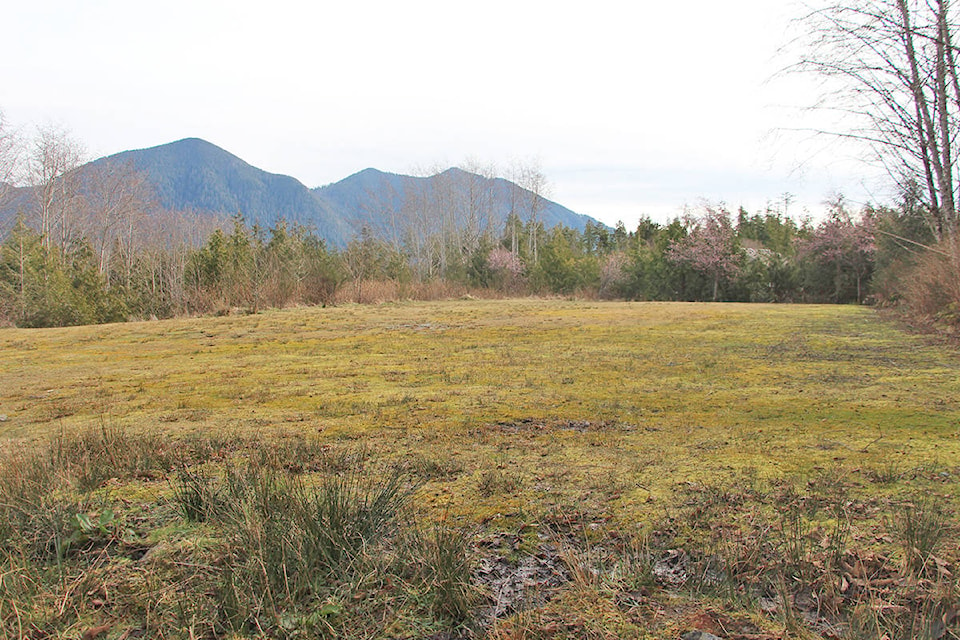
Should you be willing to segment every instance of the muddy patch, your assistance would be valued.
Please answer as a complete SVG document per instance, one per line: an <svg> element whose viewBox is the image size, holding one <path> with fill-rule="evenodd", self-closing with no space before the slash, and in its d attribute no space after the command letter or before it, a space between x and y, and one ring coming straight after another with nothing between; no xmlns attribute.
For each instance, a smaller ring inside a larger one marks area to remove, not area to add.
<svg viewBox="0 0 960 640"><path fill-rule="evenodd" d="M530 546L517 534L497 533L486 537L477 544L481 557L473 579L490 594L490 605L481 612L480 619L491 620L502 618L527 609L539 607L548 602L558 588L570 580L570 575L560 555L559 547L540 533L531 552L523 553L523 546Z"/></svg>

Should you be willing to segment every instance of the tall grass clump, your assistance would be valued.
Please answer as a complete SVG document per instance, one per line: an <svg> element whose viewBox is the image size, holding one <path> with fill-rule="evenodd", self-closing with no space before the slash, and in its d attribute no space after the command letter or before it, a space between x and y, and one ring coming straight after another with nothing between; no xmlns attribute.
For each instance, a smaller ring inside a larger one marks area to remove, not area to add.
<svg viewBox="0 0 960 640"><path fill-rule="evenodd" d="M62 467L51 449L19 447L0 461L0 548L10 560L18 556L32 563L49 563L62 564L69 546L76 516L92 509L92 497L71 491L72 478Z"/></svg>
<svg viewBox="0 0 960 640"><path fill-rule="evenodd" d="M74 557L80 549L95 541L83 527L88 524L97 528L87 516L92 507L92 497L71 491L69 477L58 467L50 449L23 446L8 450L0 461L0 631L7 631L6 637L29 637L43 628L34 624L35 619L44 617L44 603L56 595L68 581L77 579ZM72 611L65 610L60 616L64 625L73 619Z"/></svg>
<svg viewBox="0 0 960 640"><path fill-rule="evenodd" d="M188 522L203 522L217 515L222 509L223 503L222 488L210 475L201 470L182 469L177 475L172 484L173 493L172 498L179 511Z"/></svg>
<svg viewBox="0 0 960 640"><path fill-rule="evenodd" d="M421 528L416 529L417 534L416 543L412 545L415 565L419 571L419 576L429 597L432 613L437 617L459 623L468 621L481 595L472 580L474 566L469 546L470 535L468 531L447 526L442 523L436 523L425 531Z"/></svg>
<svg viewBox="0 0 960 640"><path fill-rule="evenodd" d="M309 608L343 587L349 591L349 584L368 570L374 570L387 542L405 525L405 513L410 495L416 487L398 473L379 479L355 473L324 477L313 485L301 477L255 467L229 470L224 479L222 516L229 548L229 559L224 568L219 595L228 626L235 629L252 619L276 617L279 611Z"/></svg>
<svg viewBox="0 0 960 640"><path fill-rule="evenodd" d="M431 527L418 524L410 507L410 498L421 482L399 469L382 475L356 471L313 478L255 466L228 470L215 490L218 519L228 541L227 555L221 572L216 596L223 626L238 633L249 627L271 629L283 638L286 629L309 630L317 636L333 636L390 612L372 613L371 609L414 608L424 620L448 629L468 625L481 595L472 580L473 564L469 532L438 522ZM364 603L363 593L378 592L377 598ZM209 494L208 481L199 484Z"/></svg>
<svg viewBox="0 0 960 640"><path fill-rule="evenodd" d="M188 443L174 443L158 434L131 434L121 426L101 421L98 426L71 432L60 432L53 438L49 448L53 466L60 473L64 474L79 491L94 490L112 477L123 480L146 477L167 472L180 464L191 449Z"/></svg>
<svg viewBox="0 0 960 640"><path fill-rule="evenodd" d="M941 505L928 495L918 495L899 505L894 515L893 527L902 548L904 573L919 578L932 574L936 571L935 554L948 533L947 527L948 519Z"/></svg>

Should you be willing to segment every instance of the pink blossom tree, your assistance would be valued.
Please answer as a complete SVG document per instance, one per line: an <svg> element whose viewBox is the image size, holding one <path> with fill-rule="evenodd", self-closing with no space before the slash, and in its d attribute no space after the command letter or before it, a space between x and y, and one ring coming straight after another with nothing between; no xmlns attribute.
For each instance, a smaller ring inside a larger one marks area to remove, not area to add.
<svg viewBox="0 0 960 640"><path fill-rule="evenodd" d="M876 245L874 235L875 221L873 217L867 215L855 217L848 212L841 196L832 204L829 217L817 226L808 237L799 239L797 243L797 258L802 263L807 261L832 275L833 301L840 302L843 295L844 281L851 277L856 281L856 301L861 304L863 297L863 285L873 268Z"/></svg>
<svg viewBox="0 0 960 640"><path fill-rule="evenodd" d="M740 272L741 254L729 212L722 207L714 207L707 205L700 216L687 216L683 222L688 229L688 235L671 244L667 251L667 257L672 263L685 265L713 281L713 301L717 301L720 281L734 277Z"/></svg>
<svg viewBox="0 0 960 640"><path fill-rule="evenodd" d="M615 295L617 289L625 279L625 269L628 263L628 258L625 252L621 251L614 251L602 259L600 267L600 283L599 294L604 297Z"/></svg>
<svg viewBox="0 0 960 640"><path fill-rule="evenodd" d="M515 253L502 247L496 247L489 252L487 259L488 266L498 285L503 289L514 290L522 281L525 267L519 256Z"/></svg>

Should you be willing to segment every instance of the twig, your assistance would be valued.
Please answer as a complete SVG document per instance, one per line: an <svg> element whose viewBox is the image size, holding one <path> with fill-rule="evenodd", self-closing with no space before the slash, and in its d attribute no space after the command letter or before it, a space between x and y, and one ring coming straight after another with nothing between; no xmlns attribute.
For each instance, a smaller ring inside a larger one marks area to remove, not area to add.
<svg viewBox="0 0 960 640"><path fill-rule="evenodd" d="M893 233L878 229L877 228L876 232L890 237L900 241L909 243L920 247L938 255L948 258L953 257L949 253L939 250L920 242L903 237Z"/></svg>

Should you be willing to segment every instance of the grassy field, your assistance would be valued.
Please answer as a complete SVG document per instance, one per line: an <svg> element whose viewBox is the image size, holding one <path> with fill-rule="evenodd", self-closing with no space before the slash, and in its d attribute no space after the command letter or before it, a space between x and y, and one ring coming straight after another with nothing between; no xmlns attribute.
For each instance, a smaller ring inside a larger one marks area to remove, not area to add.
<svg viewBox="0 0 960 640"><path fill-rule="evenodd" d="M268 311L255 315L57 329L0 331L0 521L0 622L7 637L309 637L674 638L698 630L726 638L841 637L958 637L956 510L960 485L960 353L903 331L868 309L848 306L466 301ZM327 540L335 522L353 522L339 542ZM302 543L320 536L329 544L321 549Z"/></svg>

